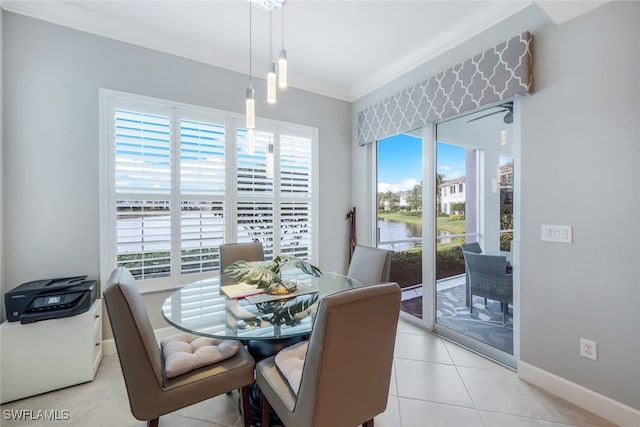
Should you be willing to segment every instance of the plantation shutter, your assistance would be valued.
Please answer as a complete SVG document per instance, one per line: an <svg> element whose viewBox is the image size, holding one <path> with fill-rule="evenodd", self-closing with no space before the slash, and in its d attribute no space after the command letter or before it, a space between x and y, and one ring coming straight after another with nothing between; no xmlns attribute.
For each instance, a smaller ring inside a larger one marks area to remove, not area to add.
<svg viewBox="0 0 640 427"><path fill-rule="evenodd" d="M273 236L274 230L273 226L274 218L273 202L269 201L261 202L255 202L250 201L246 202L238 202L237 208L238 242L262 242L266 259L272 258L273 254Z"/></svg>
<svg viewBox="0 0 640 427"><path fill-rule="evenodd" d="M170 137L171 128L169 117L165 117L149 114L124 110L115 110L115 189L117 193L134 193L169 194L171 190Z"/></svg>
<svg viewBox="0 0 640 427"><path fill-rule="evenodd" d="M134 277L142 279L170 276L171 225L170 220L171 164L171 124L170 117L121 109L116 109L114 117L115 129L114 154L115 183L114 187L117 194L115 203L116 219L116 265L128 268Z"/></svg>
<svg viewBox="0 0 640 427"><path fill-rule="evenodd" d="M281 191L283 194L296 194L304 196L310 196L311 192L312 146L310 138L297 137L286 135L281 135L280 142L280 149Z"/></svg>
<svg viewBox="0 0 640 427"><path fill-rule="evenodd" d="M223 196L225 192L225 142L224 125L214 124L197 121L180 120L180 181L182 194L202 194Z"/></svg>
<svg viewBox="0 0 640 427"><path fill-rule="evenodd" d="M223 202L218 202L183 200L181 204L181 273L185 274L209 271L217 271L219 267L219 246L224 243L225 229Z"/></svg>
<svg viewBox="0 0 640 427"><path fill-rule="evenodd" d="M311 227L311 207L309 202L284 202L280 204L281 236L281 252L284 254L304 259L310 259L312 254Z"/></svg>
<svg viewBox="0 0 640 427"><path fill-rule="evenodd" d="M281 175L280 182L281 201L280 206L280 247L282 253L304 259L311 259L312 253L312 203L312 141L310 137L296 136L283 134L280 138L280 170Z"/></svg>
<svg viewBox="0 0 640 427"><path fill-rule="evenodd" d="M117 200L116 205L116 261L118 267L122 266L128 269L136 279L147 279L170 276L171 227L170 206L169 200Z"/></svg>
<svg viewBox="0 0 640 427"><path fill-rule="evenodd" d="M226 191L225 140L225 125L193 120L181 119L180 124L180 176L181 204L180 221L181 257L180 261L182 274L200 273L219 270L219 245L225 242L225 229L224 196Z"/></svg>
<svg viewBox="0 0 640 427"><path fill-rule="evenodd" d="M101 239L107 239L101 246L101 276L107 277L113 267L126 267L138 281L143 291L174 288L179 285L215 276L220 266L219 245L229 242L261 242L267 259L282 253L308 259L312 257L312 223L315 219L313 211L312 146L314 131L305 127L263 122L249 147L246 130L240 127L243 120L231 114L169 101L109 91L101 92L101 176ZM208 296L202 302L214 306L220 302L219 290L204 289ZM189 316L189 307L183 308L183 316Z"/></svg>
<svg viewBox="0 0 640 427"><path fill-rule="evenodd" d="M258 242L262 243L266 259L273 257L274 221L273 188L273 178L267 178L266 171L267 156L269 144L273 144L274 140L273 134L264 132L255 132L253 153L251 153L247 143L246 131L238 128L237 133L238 146L237 153L237 177L238 201L236 206L237 220L237 242Z"/></svg>
<svg viewBox="0 0 640 427"><path fill-rule="evenodd" d="M254 145L254 152L250 154L246 138L246 131L238 129L237 132L238 145L237 156L237 186L239 195L264 195L273 193L273 179L266 176L266 163L268 148L269 144L273 144L273 134L262 132L255 132Z"/></svg>

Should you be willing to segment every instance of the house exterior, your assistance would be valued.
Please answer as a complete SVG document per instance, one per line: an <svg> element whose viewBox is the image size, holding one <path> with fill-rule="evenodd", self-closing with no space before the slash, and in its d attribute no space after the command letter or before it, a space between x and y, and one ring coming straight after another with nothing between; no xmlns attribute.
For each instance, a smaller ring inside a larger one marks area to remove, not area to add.
<svg viewBox="0 0 640 427"><path fill-rule="evenodd" d="M445 181L439 186L440 198L440 211L447 214L462 214L465 212L454 211L453 208L456 203L465 203L465 193L466 189L465 176L463 176L453 179Z"/></svg>
<svg viewBox="0 0 640 427"><path fill-rule="evenodd" d="M445 181L439 186L440 200L440 212L448 214L464 214L464 212L454 211L453 206L458 203L464 203L466 199L466 193L467 189L466 178L464 175L453 179ZM513 161L512 161L500 167L499 176L500 190L509 193L511 196L513 192ZM507 198L512 201L512 196Z"/></svg>

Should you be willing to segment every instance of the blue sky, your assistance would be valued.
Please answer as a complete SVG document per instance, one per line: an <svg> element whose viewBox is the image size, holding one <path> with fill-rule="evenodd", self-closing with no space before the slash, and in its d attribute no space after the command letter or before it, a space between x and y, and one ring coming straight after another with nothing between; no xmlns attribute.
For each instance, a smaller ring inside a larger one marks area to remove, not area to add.
<svg viewBox="0 0 640 427"><path fill-rule="evenodd" d="M421 181L422 173L422 142L420 138L405 134L401 134L379 141L378 146L378 192L410 190ZM446 179L457 178L465 173L465 148L438 142L437 148L438 162L437 166L438 172L445 175Z"/></svg>

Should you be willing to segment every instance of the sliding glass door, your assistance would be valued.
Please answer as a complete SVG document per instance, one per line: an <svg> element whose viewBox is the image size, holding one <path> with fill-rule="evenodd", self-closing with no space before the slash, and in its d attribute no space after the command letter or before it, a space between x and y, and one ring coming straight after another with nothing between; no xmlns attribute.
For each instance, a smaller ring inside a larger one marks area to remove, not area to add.
<svg viewBox="0 0 640 427"><path fill-rule="evenodd" d="M402 297L401 310L409 315L420 319L423 317L422 256L422 217L423 199L422 178L423 174L422 159L422 142L421 129L377 141L377 173L376 222L377 228L376 239L378 247L393 251L390 280L398 283L402 288Z"/></svg>
<svg viewBox="0 0 640 427"><path fill-rule="evenodd" d="M433 297L435 302L434 329L437 332L506 364L515 367L514 344L514 327L513 268L511 264L511 244L514 228L514 156L512 140L513 104L508 103L436 124L436 205L435 263L436 281Z"/></svg>
<svg viewBox="0 0 640 427"><path fill-rule="evenodd" d="M434 125L377 141L374 150L375 187L375 242L378 247L393 251L390 280L398 282L402 288L402 315L418 324L514 368L517 356L517 306L514 302L514 268L512 256L512 242L517 234L517 151L513 142L513 102L508 102ZM487 276L486 270L493 270L492 275Z"/></svg>

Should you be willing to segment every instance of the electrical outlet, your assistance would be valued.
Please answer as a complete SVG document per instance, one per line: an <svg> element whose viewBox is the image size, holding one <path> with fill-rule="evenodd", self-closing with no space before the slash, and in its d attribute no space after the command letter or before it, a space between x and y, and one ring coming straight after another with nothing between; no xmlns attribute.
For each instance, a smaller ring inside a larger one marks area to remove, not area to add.
<svg viewBox="0 0 640 427"><path fill-rule="evenodd" d="M583 357L588 358L593 360L597 360L597 342L593 341L582 338L580 340L580 355Z"/></svg>

